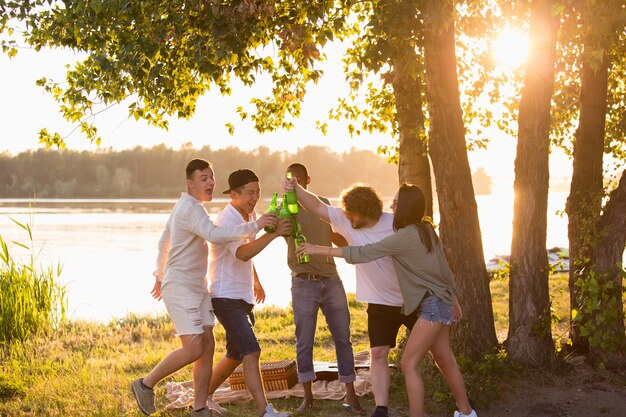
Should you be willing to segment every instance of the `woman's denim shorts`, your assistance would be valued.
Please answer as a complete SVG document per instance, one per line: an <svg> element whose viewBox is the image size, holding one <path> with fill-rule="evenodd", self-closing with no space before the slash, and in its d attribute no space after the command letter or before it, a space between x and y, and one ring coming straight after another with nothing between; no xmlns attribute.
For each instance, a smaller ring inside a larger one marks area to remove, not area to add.
<svg viewBox="0 0 626 417"><path fill-rule="evenodd" d="M437 322L449 325L453 324L453 306L448 304L447 304L438 297L429 293L423 298L420 306L419 318L427 320L431 322Z"/></svg>

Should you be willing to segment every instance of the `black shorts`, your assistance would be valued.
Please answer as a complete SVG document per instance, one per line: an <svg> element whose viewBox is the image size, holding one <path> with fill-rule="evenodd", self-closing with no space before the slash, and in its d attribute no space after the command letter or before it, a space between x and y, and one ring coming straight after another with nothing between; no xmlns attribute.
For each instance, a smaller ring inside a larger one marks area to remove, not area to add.
<svg viewBox="0 0 626 417"><path fill-rule="evenodd" d="M397 307L370 303L367 308L368 322L368 331L370 343L370 347L388 346L392 348L396 346L396 340L399 329L404 324L410 331L417 320L419 308L407 316L401 313L401 307Z"/></svg>

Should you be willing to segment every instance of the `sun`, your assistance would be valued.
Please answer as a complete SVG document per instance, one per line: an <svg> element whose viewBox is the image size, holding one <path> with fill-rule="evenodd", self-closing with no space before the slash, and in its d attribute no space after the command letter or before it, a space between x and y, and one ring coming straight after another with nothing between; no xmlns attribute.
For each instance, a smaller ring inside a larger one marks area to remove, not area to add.
<svg viewBox="0 0 626 417"><path fill-rule="evenodd" d="M528 34L518 29L507 27L500 34L493 42L491 46L491 52L497 66L502 69L511 69L519 67L525 63L528 55Z"/></svg>

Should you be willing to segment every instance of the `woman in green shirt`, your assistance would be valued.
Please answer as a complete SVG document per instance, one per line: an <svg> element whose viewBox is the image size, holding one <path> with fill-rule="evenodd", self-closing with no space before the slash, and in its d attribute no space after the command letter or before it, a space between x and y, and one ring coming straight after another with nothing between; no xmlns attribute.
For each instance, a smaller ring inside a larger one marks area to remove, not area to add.
<svg viewBox="0 0 626 417"><path fill-rule="evenodd" d="M299 246L298 253L306 252L311 255L324 255L344 258L349 263L363 263L386 256L393 258L399 284L403 297L403 314L408 315L419 309L419 318L409 336L401 362L401 366L405 376L411 417L422 417L424 413L424 385L419 369L420 364L427 352L430 351L450 388L460 411L455 412L454 417L477 417L476 412L471 408L466 392L463 377L459 369L450 346L450 327L453 322L462 319L462 311L457 299L453 275L446 260L441 243L430 222L424 219L425 207L424 193L415 185L405 183L400 186L391 207L394 213L393 225L395 233L379 242L362 246L350 246L335 248L307 244Z"/></svg>

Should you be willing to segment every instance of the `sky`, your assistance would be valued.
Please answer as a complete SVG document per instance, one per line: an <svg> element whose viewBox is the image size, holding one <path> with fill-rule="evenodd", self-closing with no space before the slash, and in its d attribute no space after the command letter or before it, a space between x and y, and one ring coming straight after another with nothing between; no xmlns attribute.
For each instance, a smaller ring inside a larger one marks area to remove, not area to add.
<svg viewBox="0 0 626 417"><path fill-rule="evenodd" d="M169 131L153 127L144 122L128 118L126 104L118 105L97 116L96 122L102 139L100 147L121 150L138 146L150 147L163 143L176 150L183 144L190 143L197 148L208 145L215 149L233 146L248 150L261 146L292 152L307 145L325 146L337 152L343 152L355 148L376 151L379 145L393 145L394 141L389 135L381 134L350 137L343 122L330 121L327 136L315 129L315 120L326 121L327 112L336 103L337 98L348 94L348 87L344 81L339 46L328 51L329 60L323 64L324 75L318 84L310 86L302 106L302 114L292 130L263 134L254 131L250 122L240 120L235 111L236 106L247 106L252 97L265 97L270 91L269 81L250 88L234 83L232 96L222 97L216 88L199 99L195 116L189 120L171 119ZM45 50L38 52L23 48L11 59L0 53L0 152L8 152L13 155L26 150L42 148L38 141L38 131L45 127L50 133L58 131L63 137L72 131L73 126L64 121L52 97L34 83L43 76L56 81L64 81L66 65L75 62L77 58L72 52L60 50ZM473 171L482 166L490 176L512 178L515 154L515 142L513 138L500 137L489 144L488 150L470 151L469 160ZM99 149L77 131L65 139L68 149L95 151ZM553 177L568 177L571 164L564 155L556 153L551 158ZM236 125L235 135L231 136L224 125L229 122ZM511 51L510 42L505 50ZM505 55L502 60L512 60Z"/></svg>
<svg viewBox="0 0 626 417"><path fill-rule="evenodd" d="M329 123L329 133L325 136L315 129L315 121L324 119L330 106L334 104L339 95L348 91L347 87L343 82L343 76L337 60L324 66L335 66L339 71L328 70L318 85L310 87L304 102L302 115L293 130L261 135L254 131L250 122L241 122L234 109L241 104L245 107L253 96L264 97L270 92L271 87L267 81L253 88L248 88L236 82L233 87L233 96L222 97L217 88L199 99L195 117L189 120L170 119L170 129L166 131L127 117L127 103L112 108L98 116L96 123L102 136L102 146L120 150L140 145L148 147L165 142L174 149L189 141L198 147L209 145L214 148L237 146L243 149L251 149L263 145L276 149L294 151L299 147L314 144L328 147L341 152L353 147L375 150L379 144L392 144L391 140L385 135L367 136L350 138L343 126L336 123ZM1 127L0 150L14 153L38 147L37 132L44 126L51 132L56 129L63 136L73 129L64 121L53 98L34 83L43 76L61 82L65 75L65 64L77 60L71 52L59 51L45 51L37 53L28 49L20 49L16 57L10 59L0 54L0 90L3 98L0 102ZM77 132L66 140L68 148L92 150L97 148ZM232 137L223 125L232 121L236 127L236 134Z"/></svg>

